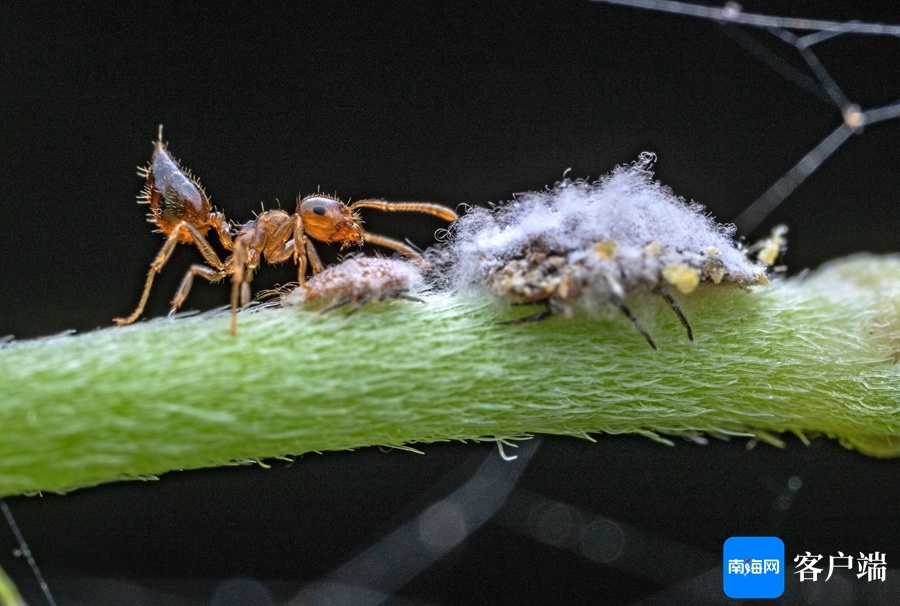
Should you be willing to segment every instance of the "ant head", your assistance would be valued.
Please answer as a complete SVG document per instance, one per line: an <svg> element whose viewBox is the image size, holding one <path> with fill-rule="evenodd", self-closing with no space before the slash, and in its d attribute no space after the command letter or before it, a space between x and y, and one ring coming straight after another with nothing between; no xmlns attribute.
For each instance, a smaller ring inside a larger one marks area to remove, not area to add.
<svg viewBox="0 0 900 606"><path fill-rule="evenodd" d="M318 194L299 199L297 213L301 216L305 233L312 238L327 243L340 243L344 246L351 244L363 245L362 231L360 227L360 219L342 202L338 199Z"/></svg>

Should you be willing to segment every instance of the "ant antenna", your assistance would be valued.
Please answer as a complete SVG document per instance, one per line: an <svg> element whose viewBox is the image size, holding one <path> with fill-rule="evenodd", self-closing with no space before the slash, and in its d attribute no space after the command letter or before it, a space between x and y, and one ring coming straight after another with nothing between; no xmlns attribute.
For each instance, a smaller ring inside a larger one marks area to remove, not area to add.
<svg viewBox="0 0 900 606"><path fill-rule="evenodd" d="M19 528L5 499L0 499L0 508L13 534L19 545L19 552L24 556L36 579L44 595L47 602L50 606L56 606L56 603L42 574Z"/></svg>

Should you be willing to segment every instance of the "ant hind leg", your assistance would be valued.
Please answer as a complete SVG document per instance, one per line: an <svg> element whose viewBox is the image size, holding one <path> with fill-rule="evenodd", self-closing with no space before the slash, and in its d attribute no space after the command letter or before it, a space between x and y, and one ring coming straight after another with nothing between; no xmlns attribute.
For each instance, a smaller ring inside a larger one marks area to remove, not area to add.
<svg viewBox="0 0 900 606"><path fill-rule="evenodd" d="M186 225L182 223L172 230L163 246L151 264L146 279L143 291L137 307L129 316L122 318L114 318L114 322L119 326L129 325L138 319L142 313L148 300L150 291L156 274L160 272L171 256L178 242L178 237L181 227Z"/></svg>

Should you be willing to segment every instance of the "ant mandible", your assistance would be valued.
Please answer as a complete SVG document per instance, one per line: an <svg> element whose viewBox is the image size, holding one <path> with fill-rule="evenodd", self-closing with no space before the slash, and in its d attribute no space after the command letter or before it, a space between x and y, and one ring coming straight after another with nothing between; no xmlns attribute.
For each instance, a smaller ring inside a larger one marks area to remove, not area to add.
<svg viewBox="0 0 900 606"><path fill-rule="evenodd" d="M307 266L311 266L314 274L323 271L323 265L310 240L347 245L369 243L393 249L420 263L422 257L411 247L397 240L364 231L358 210L367 208L393 212L416 212L431 215L451 222L459 218L453 210L433 203L415 202L392 202L376 199L360 200L349 205L336 198L319 194L298 198L296 210L292 215L281 209L264 211L232 233L230 224L221 213L214 212L200 184L170 156L162 142L161 125L152 161L140 174L148 179L139 201L151 204L150 219L169 237L152 263L138 307L129 317L114 319L119 326L133 323L143 311L155 276L170 258L176 244L182 242L195 244L209 265L193 264L184 277L171 303L170 316L178 309L187 297L196 275L215 283L228 275L233 275L231 333L236 334L236 311L250 301L249 283L262 260L275 264L292 258L298 266L298 282L305 287ZM205 237L210 227L215 229L224 247L232 253L222 262Z"/></svg>

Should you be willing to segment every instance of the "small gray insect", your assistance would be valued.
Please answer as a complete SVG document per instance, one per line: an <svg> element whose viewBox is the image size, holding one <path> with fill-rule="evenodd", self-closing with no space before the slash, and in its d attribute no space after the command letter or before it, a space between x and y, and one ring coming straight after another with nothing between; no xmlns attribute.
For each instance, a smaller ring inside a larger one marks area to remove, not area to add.
<svg viewBox="0 0 900 606"><path fill-rule="evenodd" d="M324 306L322 313L353 304L347 315L351 315L371 301L382 301L387 299L398 298L422 302L410 294L423 286L424 282L420 267L409 261L379 257L369 257L359 256L346 259L336 265L330 266L307 280L306 286L299 286L282 296L282 303L287 305Z"/></svg>

